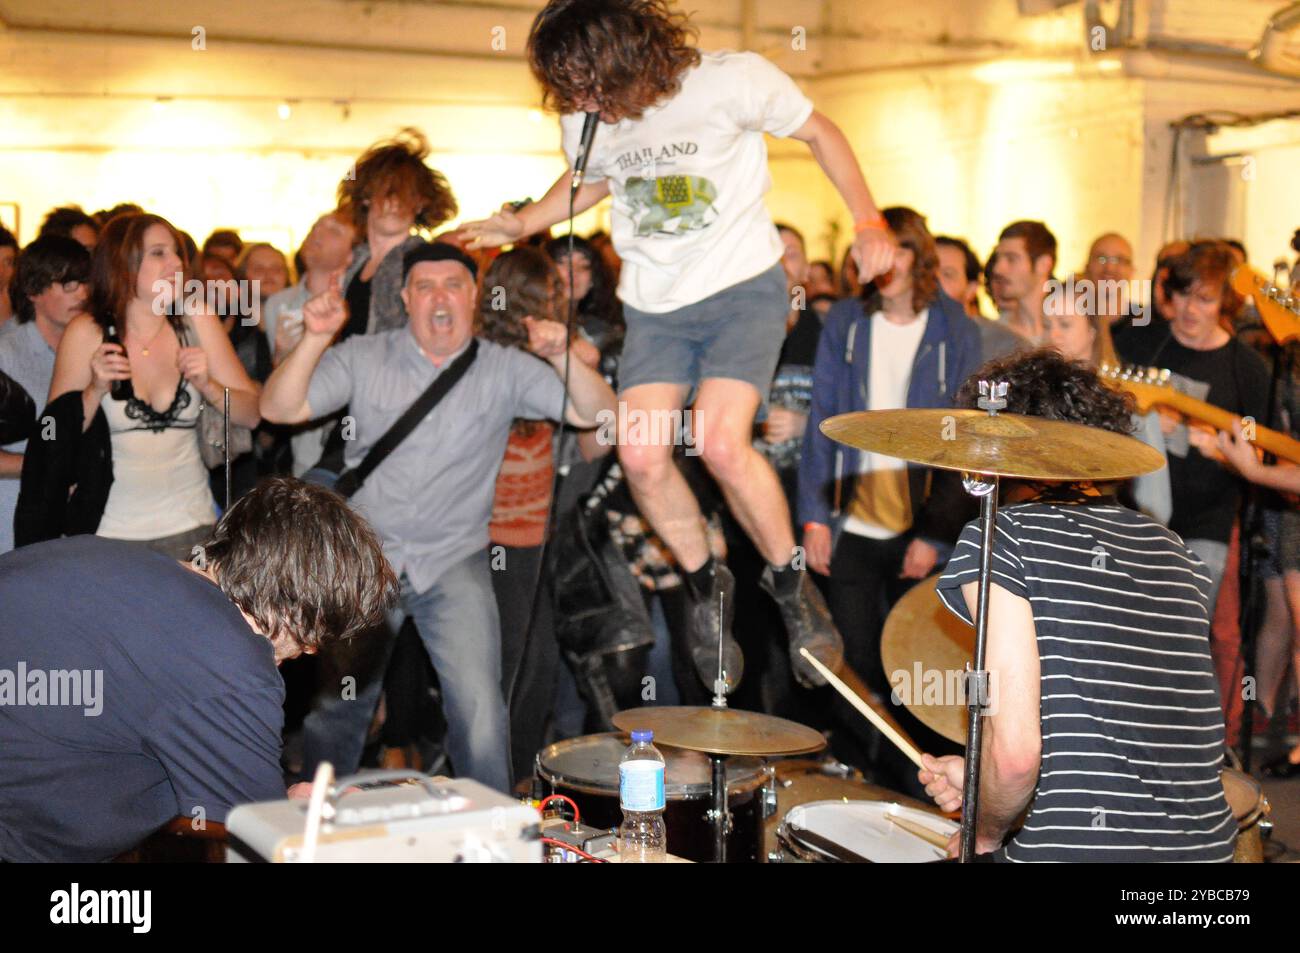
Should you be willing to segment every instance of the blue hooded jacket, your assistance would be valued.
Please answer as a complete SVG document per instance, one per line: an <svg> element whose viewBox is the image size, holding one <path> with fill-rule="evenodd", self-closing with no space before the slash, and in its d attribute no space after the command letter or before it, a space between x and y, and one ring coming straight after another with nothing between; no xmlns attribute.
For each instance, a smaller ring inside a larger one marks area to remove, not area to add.
<svg viewBox="0 0 1300 953"><path fill-rule="evenodd" d="M880 307L879 295L866 299L857 298L838 301L827 314L815 361L812 403L803 445L798 484L798 516L800 525L818 523L830 526L837 538L861 463L861 451L829 440L820 430L821 421L834 415L868 409L871 317ZM982 364L980 330L956 302L939 290L930 302L927 324L914 358L907 393L907 408L952 408L958 387ZM952 546L971 509L955 475L944 477L944 492L931 484L932 469L908 463L908 479L915 534L945 552Z"/></svg>

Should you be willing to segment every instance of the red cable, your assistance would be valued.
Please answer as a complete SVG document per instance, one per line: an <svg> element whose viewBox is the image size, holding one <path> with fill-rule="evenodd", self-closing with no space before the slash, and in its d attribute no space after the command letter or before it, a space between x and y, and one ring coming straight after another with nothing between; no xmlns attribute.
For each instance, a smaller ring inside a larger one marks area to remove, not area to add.
<svg viewBox="0 0 1300 953"><path fill-rule="evenodd" d="M573 820L575 824L580 822L580 812L578 806L574 800L564 795L558 794L552 794L541 801L538 806L539 813L544 814L546 806L551 800L561 800L566 802L572 807L574 815Z"/></svg>
<svg viewBox="0 0 1300 953"><path fill-rule="evenodd" d="M576 847L555 839L546 837L541 838L542 843L555 846L578 855L593 863L608 863L608 861L597 857Z"/></svg>

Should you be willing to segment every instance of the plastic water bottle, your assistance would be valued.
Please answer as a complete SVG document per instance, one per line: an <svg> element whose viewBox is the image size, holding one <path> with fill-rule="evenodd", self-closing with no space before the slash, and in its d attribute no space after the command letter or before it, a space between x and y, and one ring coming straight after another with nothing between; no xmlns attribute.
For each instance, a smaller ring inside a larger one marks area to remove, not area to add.
<svg viewBox="0 0 1300 953"><path fill-rule="evenodd" d="M665 761L662 755L652 744L653 732L648 730L631 731L632 743L622 756L619 767L620 802L623 812L623 822L619 830L619 854L621 863L663 863L666 859L666 832L663 817L665 806Z"/></svg>

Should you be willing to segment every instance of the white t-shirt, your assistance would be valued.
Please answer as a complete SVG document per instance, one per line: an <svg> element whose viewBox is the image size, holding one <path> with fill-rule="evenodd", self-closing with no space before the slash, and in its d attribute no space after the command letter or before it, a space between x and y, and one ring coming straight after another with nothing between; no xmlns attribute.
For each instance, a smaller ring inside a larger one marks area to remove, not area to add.
<svg viewBox="0 0 1300 953"><path fill-rule="evenodd" d="M928 321L928 307L908 324L900 325L888 320L880 310L871 317L871 336L868 391L868 410L905 409L913 364ZM860 456L859 474L906 468L906 461L892 456L863 452ZM893 532L849 515L844 522L843 531L875 539L886 539L895 536Z"/></svg>
<svg viewBox="0 0 1300 953"><path fill-rule="evenodd" d="M624 302L644 312L665 313L693 303L764 272L781 258L782 246L762 198L771 186L764 133L783 138L798 130L811 116L814 107L790 77L757 53L703 52L701 62L684 76L680 92L664 104L647 110L641 119L598 125L586 174L588 182L609 178L613 202L612 241L623 262L618 294ZM584 114L561 116L562 147L572 167L580 138Z"/></svg>

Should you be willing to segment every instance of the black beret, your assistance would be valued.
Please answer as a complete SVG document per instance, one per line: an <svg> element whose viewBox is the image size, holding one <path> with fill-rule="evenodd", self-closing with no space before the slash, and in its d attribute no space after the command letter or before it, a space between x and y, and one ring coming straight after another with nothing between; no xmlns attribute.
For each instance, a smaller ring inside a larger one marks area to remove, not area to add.
<svg viewBox="0 0 1300 953"><path fill-rule="evenodd" d="M402 276L404 284L410 271L415 264L425 261L455 261L465 266L476 279L477 277L477 264L473 258L456 246L443 242L424 243L412 247L404 253Z"/></svg>

